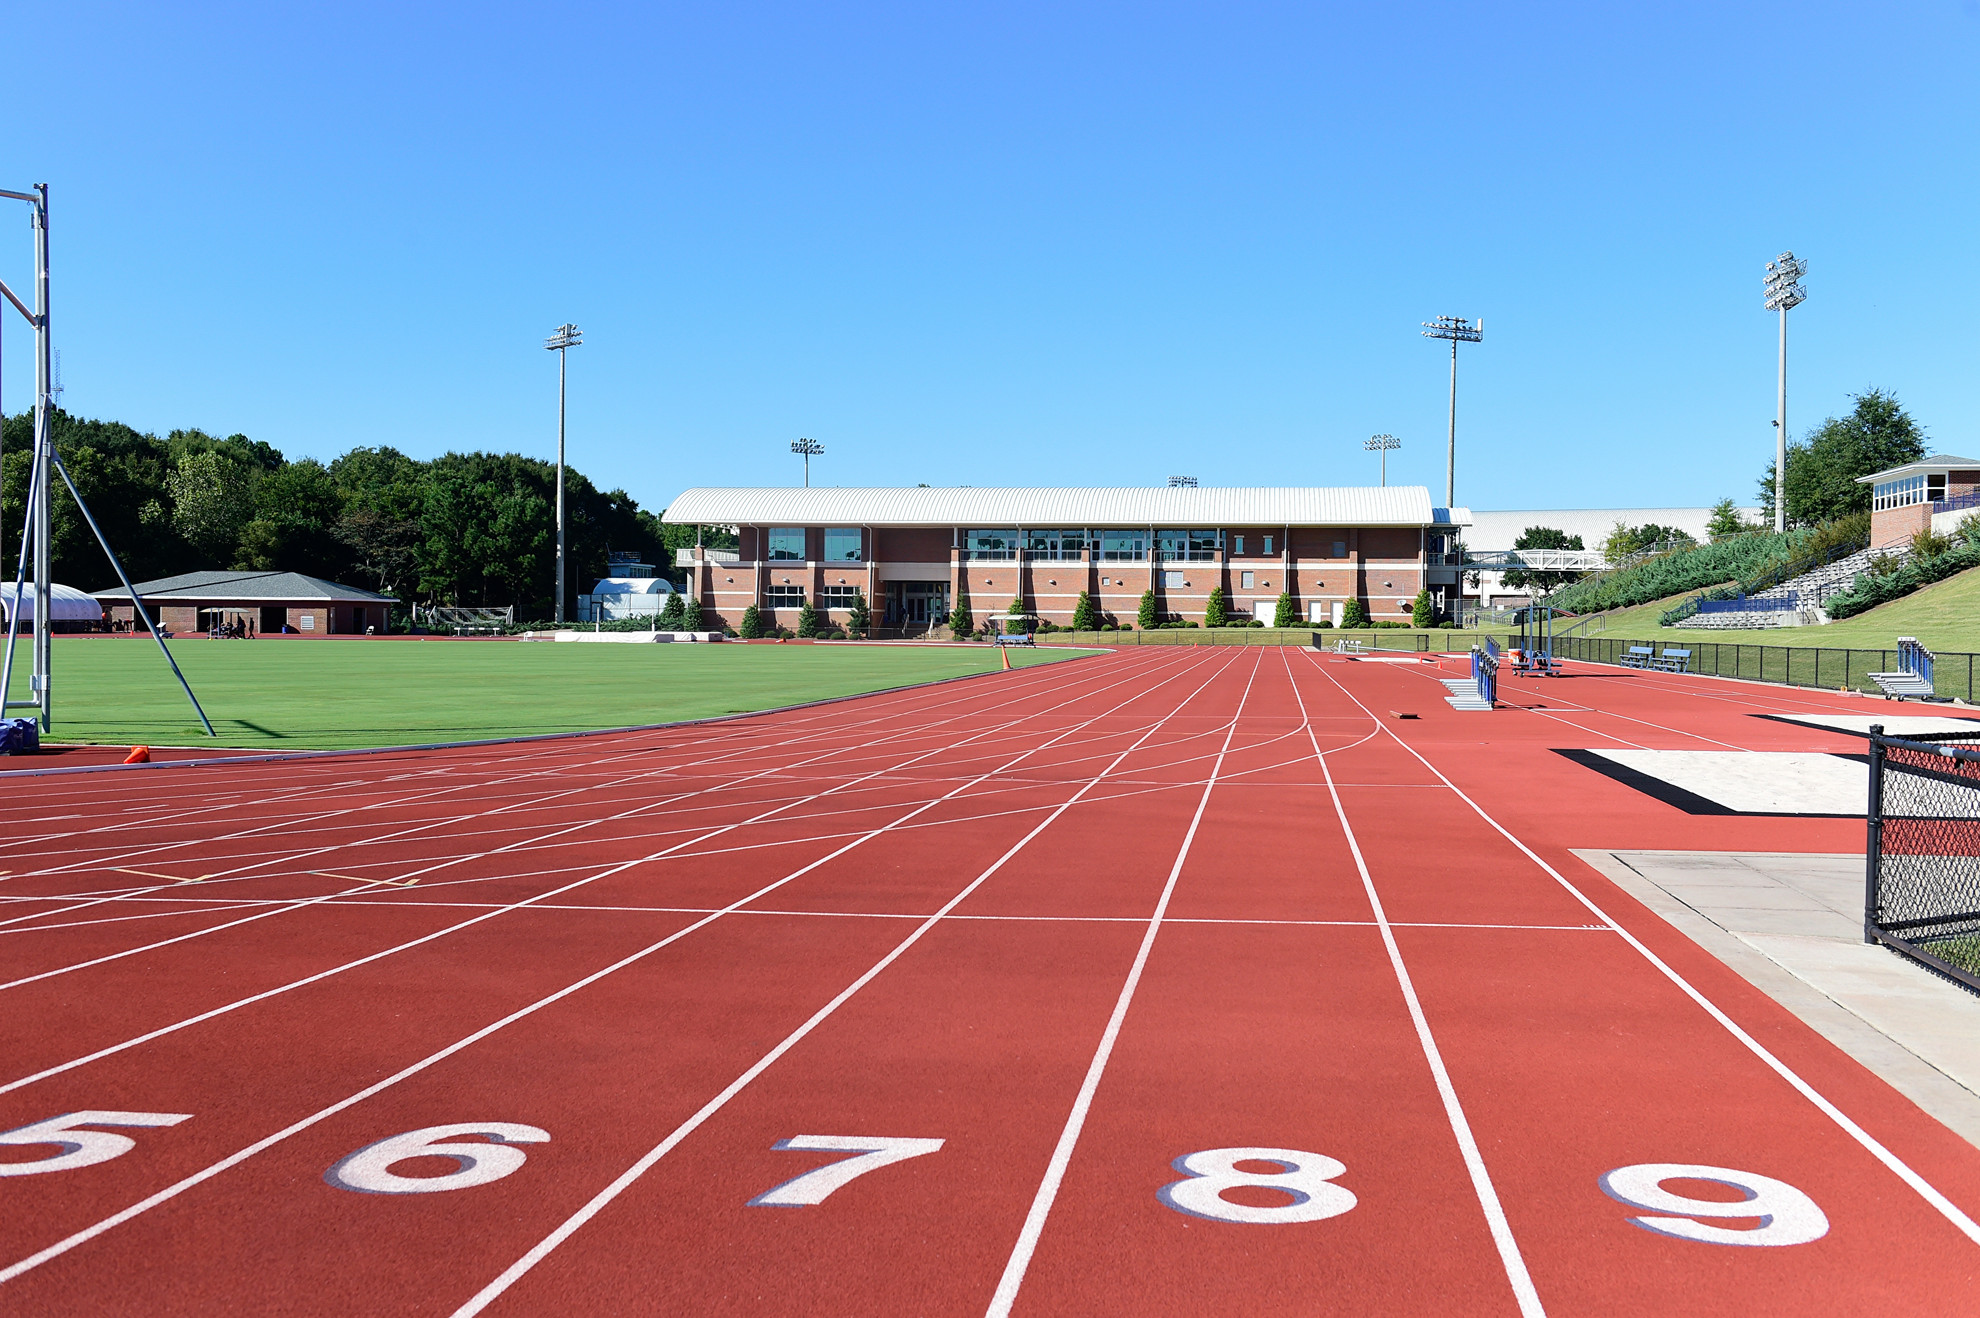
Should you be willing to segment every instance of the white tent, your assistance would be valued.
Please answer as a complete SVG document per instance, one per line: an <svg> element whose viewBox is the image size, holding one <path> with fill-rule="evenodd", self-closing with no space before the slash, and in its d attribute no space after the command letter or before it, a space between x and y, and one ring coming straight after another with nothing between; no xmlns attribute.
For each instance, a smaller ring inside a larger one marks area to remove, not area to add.
<svg viewBox="0 0 1980 1318"><path fill-rule="evenodd" d="M68 586L51 583L51 622L101 622L104 607L89 594ZM31 582L21 589L20 627L30 626L35 615L36 595ZM0 584L0 620L11 622L16 587L11 580Z"/></svg>
<svg viewBox="0 0 1980 1318"><path fill-rule="evenodd" d="M604 621L636 616L657 615L664 608L667 596L677 592L669 580L659 577L599 578L591 593L579 596L579 620L584 621Z"/></svg>

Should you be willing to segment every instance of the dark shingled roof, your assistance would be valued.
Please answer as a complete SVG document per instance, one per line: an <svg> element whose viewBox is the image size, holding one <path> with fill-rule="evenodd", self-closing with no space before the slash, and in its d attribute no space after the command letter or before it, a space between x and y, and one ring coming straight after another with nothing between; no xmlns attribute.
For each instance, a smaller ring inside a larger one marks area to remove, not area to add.
<svg viewBox="0 0 1980 1318"><path fill-rule="evenodd" d="M293 572L200 571L134 584L138 594L150 602L187 601L297 603L336 602L354 603L397 602L393 597ZM127 600L129 595L120 588L93 592L94 598L108 602Z"/></svg>

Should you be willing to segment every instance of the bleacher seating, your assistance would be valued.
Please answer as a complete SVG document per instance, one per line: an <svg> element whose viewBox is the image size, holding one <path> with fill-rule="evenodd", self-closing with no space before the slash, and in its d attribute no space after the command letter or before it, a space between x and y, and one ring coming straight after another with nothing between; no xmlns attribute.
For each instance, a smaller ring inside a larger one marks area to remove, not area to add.
<svg viewBox="0 0 1980 1318"><path fill-rule="evenodd" d="M1648 667L1655 654L1654 646L1630 646L1628 652L1619 660L1622 666L1641 668Z"/></svg>
<svg viewBox="0 0 1980 1318"><path fill-rule="evenodd" d="M1649 661L1648 666L1657 671L1680 673L1687 670L1691 656L1691 650L1666 647L1656 659Z"/></svg>

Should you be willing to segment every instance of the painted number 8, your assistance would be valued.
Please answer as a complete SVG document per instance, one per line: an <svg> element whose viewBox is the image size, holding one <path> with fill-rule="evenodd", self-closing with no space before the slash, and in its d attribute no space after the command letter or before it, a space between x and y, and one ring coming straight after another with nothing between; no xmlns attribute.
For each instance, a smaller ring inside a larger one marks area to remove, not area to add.
<svg viewBox="0 0 1980 1318"><path fill-rule="evenodd" d="M1356 1206L1356 1195L1331 1181L1347 1170L1340 1161L1317 1153L1279 1148L1241 1147L1197 1151L1176 1159L1172 1166L1186 1177L1162 1187L1158 1197L1171 1208L1190 1215L1220 1221L1247 1224L1285 1224L1317 1221L1343 1214ZM1291 1201L1267 1206L1231 1202L1223 1197L1225 1192L1239 1189L1275 1191L1291 1197ZM1267 1163L1278 1170L1262 1172L1239 1169L1238 1163Z"/></svg>
<svg viewBox="0 0 1980 1318"><path fill-rule="evenodd" d="M1655 1233L1699 1242L1739 1246L1785 1246L1813 1242L1826 1234L1830 1225L1824 1213L1810 1197L1790 1184L1754 1173L1705 1165L1679 1164L1638 1164L1615 1169L1600 1177L1601 1188L1613 1198L1629 1206L1660 1215L1632 1217L1629 1222ZM1705 1181L1740 1192L1745 1197L1734 1201L1698 1199L1664 1190L1663 1182L1679 1179ZM1758 1219L1759 1225L1743 1229L1718 1226L1694 1219Z"/></svg>

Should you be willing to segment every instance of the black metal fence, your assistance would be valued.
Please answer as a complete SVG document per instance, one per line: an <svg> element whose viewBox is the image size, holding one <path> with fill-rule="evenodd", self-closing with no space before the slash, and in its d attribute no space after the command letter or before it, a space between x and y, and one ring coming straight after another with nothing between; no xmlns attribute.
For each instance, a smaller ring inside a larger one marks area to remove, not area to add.
<svg viewBox="0 0 1980 1318"><path fill-rule="evenodd" d="M1879 688L1868 678L1871 672L1894 672L1902 667L1897 649L1860 649L1720 643L1666 635L1653 640L1600 637L1557 637L1554 647L1558 658L1604 663L1620 663L1632 646L1689 650L1690 657L1683 671L1836 690L1847 689L1876 694ZM1975 700L1976 654L1938 652L1933 677L1936 694L1942 697Z"/></svg>
<svg viewBox="0 0 1980 1318"><path fill-rule="evenodd" d="M1884 736L1881 724L1870 727L1864 941L1882 943L1980 992L1980 745L1980 734L1953 733L1897 738Z"/></svg>

